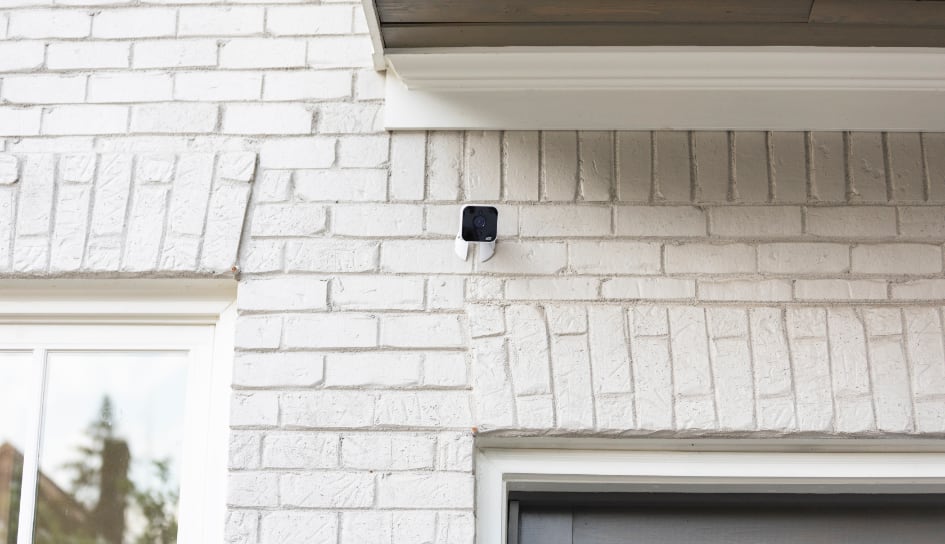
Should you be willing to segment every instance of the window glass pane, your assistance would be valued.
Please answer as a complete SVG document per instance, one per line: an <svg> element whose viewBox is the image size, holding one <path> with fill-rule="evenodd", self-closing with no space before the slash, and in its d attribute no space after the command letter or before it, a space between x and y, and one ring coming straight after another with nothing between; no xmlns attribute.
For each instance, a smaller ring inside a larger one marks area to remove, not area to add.
<svg viewBox="0 0 945 544"><path fill-rule="evenodd" d="M22 480L23 456L27 435L29 403L32 398L29 389L31 354L26 352L0 352L0 544L15 544L17 537L17 524Z"/></svg>
<svg viewBox="0 0 945 544"><path fill-rule="evenodd" d="M50 352L47 361L47 378L34 537L36 544L127 544L176 542L179 481L184 424L187 369L187 354L178 352L114 352L104 353Z"/></svg>

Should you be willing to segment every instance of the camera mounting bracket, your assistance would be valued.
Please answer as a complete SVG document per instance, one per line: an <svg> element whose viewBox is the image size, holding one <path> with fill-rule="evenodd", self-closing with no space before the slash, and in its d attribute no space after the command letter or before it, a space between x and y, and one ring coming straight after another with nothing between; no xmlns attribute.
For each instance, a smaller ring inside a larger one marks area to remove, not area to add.
<svg viewBox="0 0 945 544"><path fill-rule="evenodd" d="M492 258L495 252L496 241L486 242L469 242L463 239L461 233L458 233L454 242L454 250L457 256L466 261L468 258L469 245L474 244L479 245L478 253L480 262L485 262Z"/></svg>

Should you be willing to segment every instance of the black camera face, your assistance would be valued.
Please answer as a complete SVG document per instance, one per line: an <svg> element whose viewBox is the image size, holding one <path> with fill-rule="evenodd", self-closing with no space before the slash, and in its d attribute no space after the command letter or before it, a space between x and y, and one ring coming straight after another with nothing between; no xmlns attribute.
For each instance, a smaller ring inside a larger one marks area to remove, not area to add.
<svg viewBox="0 0 945 544"><path fill-rule="evenodd" d="M497 236L498 211L495 207L487 206L468 206L463 209L462 218L461 236L464 241L471 242L492 242L496 240Z"/></svg>

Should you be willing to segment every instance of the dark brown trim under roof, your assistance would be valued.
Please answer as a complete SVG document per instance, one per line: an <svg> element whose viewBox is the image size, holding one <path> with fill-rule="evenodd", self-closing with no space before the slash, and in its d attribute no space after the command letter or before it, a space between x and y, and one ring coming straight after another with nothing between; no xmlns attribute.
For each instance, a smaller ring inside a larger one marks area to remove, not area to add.
<svg viewBox="0 0 945 544"><path fill-rule="evenodd" d="M754 45L877 46L945 47L945 0L375 0L385 48L533 46L644 46L661 45L750 46Z"/></svg>

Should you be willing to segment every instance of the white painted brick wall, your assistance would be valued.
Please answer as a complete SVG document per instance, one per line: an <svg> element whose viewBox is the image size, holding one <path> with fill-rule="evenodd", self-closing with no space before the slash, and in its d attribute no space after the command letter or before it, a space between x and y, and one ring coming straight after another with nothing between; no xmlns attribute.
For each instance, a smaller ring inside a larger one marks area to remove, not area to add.
<svg viewBox="0 0 945 544"><path fill-rule="evenodd" d="M616 436L782 435L938 436L945 431L945 369L943 347L945 208L945 135L858 133L443 132L383 133L383 77L370 68L370 45L359 3L198 0L170 2L20 0L0 6L0 163L0 277L234 275L240 279L231 415L228 543L357 542L469 544L473 541L473 434ZM476 200L500 207L498 254L488 263L458 260L451 251L459 204Z"/></svg>

